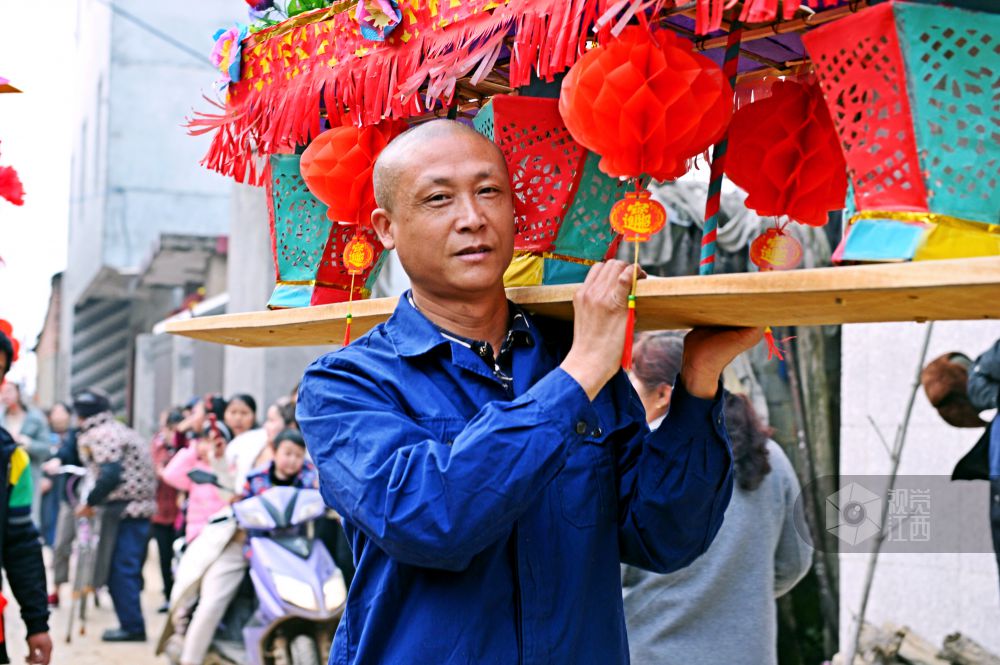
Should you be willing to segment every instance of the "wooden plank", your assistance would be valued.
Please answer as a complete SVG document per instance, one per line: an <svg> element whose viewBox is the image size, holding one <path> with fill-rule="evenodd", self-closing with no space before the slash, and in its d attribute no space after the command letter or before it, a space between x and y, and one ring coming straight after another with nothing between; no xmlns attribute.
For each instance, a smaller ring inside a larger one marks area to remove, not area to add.
<svg viewBox="0 0 1000 665"><path fill-rule="evenodd" d="M651 279L638 284L638 329L681 328L703 325L783 326L908 321L1000 319L1000 257L814 269L782 272L729 274ZM339 344L343 340L346 303L296 309L232 314L168 322L168 332L212 342L249 347ZM576 285L508 289L509 298L536 313L566 319L572 318L572 298ZM395 297L353 302L353 334L356 338L390 316L396 304Z"/></svg>

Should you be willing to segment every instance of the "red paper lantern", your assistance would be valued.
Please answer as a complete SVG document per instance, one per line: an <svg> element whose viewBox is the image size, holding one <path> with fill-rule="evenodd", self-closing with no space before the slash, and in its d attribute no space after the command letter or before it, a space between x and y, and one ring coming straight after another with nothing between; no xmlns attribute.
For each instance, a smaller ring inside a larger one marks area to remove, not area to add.
<svg viewBox="0 0 1000 665"><path fill-rule="evenodd" d="M786 81L774 83L770 97L743 107L734 114L730 127L726 175L747 192L746 206L765 216L787 215L796 221L819 227L827 222L827 212L843 207L846 193L846 166L839 140L818 86Z"/></svg>
<svg viewBox="0 0 1000 665"><path fill-rule="evenodd" d="M13 167L4 166L0 168L0 198L5 199L14 205L21 206L24 202L24 189L16 171Z"/></svg>
<svg viewBox="0 0 1000 665"><path fill-rule="evenodd" d="M329 207L328 215L331 220L342 223L369 225L371 213L376 207L372 179L373 166L379 154L391 140L406 129L407 125L400 121L388 121L378 125L362 127L344 126L331 129L317 136L301 156L300 167L302 176L311 192Z"/></svg>
<svg viewBox="0 0 1000 665"><path fill-rule="evenodd" d="M664 29L653 33L642 27L632 26L625 29L618 39L589 51L570 69L562 85L559 108L566 125L576 141L602 156L600 169L613 177L635 177L645 173L658 180L674 179L687 171L687 160L703 152L722 137L732 113L732 91L721 69L705 56L695 53L690 42Z"/></svg>

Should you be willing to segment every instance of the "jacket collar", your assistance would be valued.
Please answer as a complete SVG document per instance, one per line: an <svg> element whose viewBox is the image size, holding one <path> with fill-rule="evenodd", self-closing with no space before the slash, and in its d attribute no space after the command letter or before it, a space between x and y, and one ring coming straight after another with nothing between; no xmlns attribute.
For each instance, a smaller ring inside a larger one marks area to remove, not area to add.
<svg viewBox="0 0 1000 665"><path fill-rule="evenodd" d="M400 296L396 309L385 325L384 330L392 342L398 354L403 357L413 357L423 355L432 350L448 343L435 326L410 303L410 289Z"/></svg>
<svg viewBox="0 0 1000 665"><path fill-rule="evenodd" d="M396 309L383 328L392 342L398 354L403 357L414 357L423 355L443 345L450 345L450 341L442 334L441 330L412 305L409 290L400 296ZM513 322L515 333L527 335L531 345L540 343L537 327L531 324L527 314L514 305L515 320Z"/></svg>

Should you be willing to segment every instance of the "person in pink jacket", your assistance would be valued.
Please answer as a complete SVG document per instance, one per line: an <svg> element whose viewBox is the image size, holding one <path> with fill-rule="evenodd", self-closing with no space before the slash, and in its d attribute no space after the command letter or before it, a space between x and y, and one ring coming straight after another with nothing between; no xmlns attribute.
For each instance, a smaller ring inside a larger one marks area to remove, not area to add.
<svg viewBox="0 0 1000 665"><path fill-rule="evenodd" d="M202 470L216 475L219 486L228 487L232 486L231 472L226 465L224 450L230 438L229 430L223 423L205 425L202 435L186 448L179 451L161 472L162 481L188 494L186 517L185 540L189 543L197 537L213 515L229 504L232 493L214 484L193 482L188 474L194 470Z"/></svg>

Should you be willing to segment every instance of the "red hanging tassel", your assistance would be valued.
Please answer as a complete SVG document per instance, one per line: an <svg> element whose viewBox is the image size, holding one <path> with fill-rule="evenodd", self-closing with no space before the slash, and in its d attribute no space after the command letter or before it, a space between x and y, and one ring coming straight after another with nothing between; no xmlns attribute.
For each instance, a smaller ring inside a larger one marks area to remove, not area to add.
<svg viewBox="0 0 1000 665"><path fill-rule="evenodd" d="M2 614L8 602L1 592L0 595L0 644L5 643L5 625Z"/></svg>
<svg viewBox="0 0 1000 665"><path fill-rule="evenodd" d="M344 336L343 346L349 346L351 339L351 332L352 314L348 313L346 317L345 338Z"/></svg>
<svg viewBox="0 0 1000 665"><path fill-rule="evenodd" d="M636 316L635 307L636 299L635 295L631 294L628 297L628 314L622 360L622 367L627 371L631 370L632 366L632 362L633 342Z"/></svg>
<svg viewBox="0 0 1000 665"><path fill-rule="evenodd" d="M775 340L771 326L766 326L764 333L764 337L768 347L768 361L776 357L782 361L785 359L780 345L795 339L794 336L787 337L780 340Z"/></svg>
<svg viewBox="0 0 1000 665"><path fill-rule="evenodd" d="M350 310L353 301L354 289L356 273L352 270L351 275L351 279L348 303L349 310L345 318L346 319L345 334L343 346L349 346L351 339L351 325L353 316Z"/></svg>

